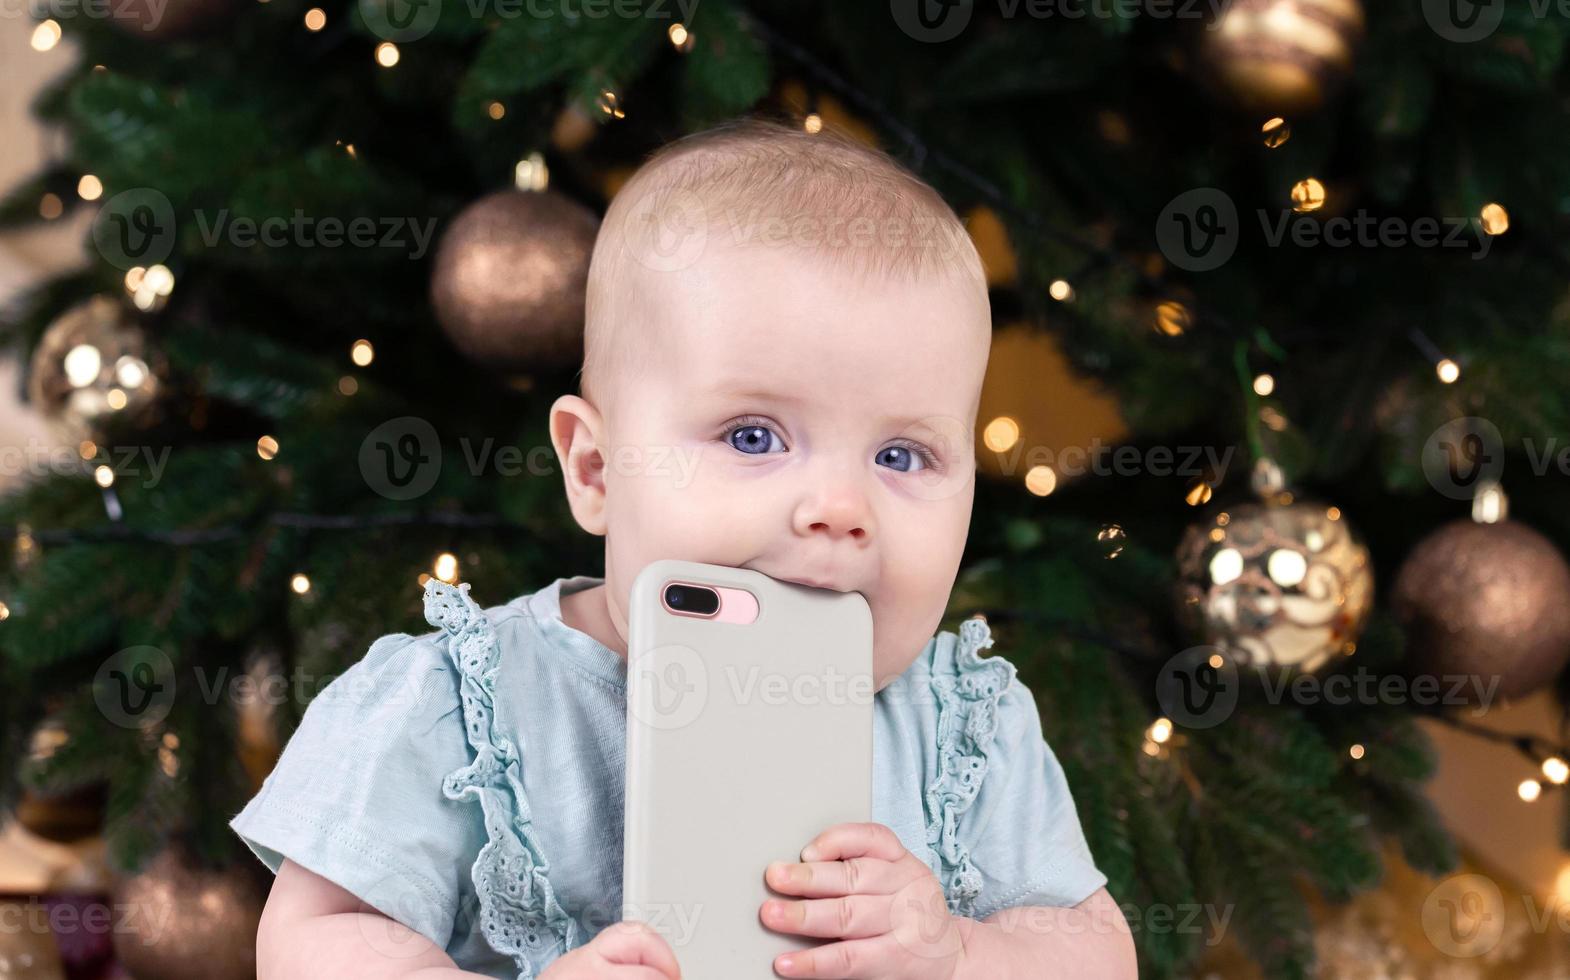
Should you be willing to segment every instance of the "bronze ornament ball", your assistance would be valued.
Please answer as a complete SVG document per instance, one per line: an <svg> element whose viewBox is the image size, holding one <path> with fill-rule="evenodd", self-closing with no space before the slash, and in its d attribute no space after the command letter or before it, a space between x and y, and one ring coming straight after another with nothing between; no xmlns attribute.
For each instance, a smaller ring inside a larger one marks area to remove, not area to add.
<svg viewBox="0 0 1570 980"><path fill-rule="evenodd" d="M248 857L225 869L207 869L196 866L185 848L172 844L151 860L143 870L118 882L113 891L114 908L136 910L136 920L114 930L113 941L117 960L135 980L254 980L256 968L255 940L268 886L256 872L260 865Z"/></svg>
<svg viewBox="0 0 1570 980"><path fill-rule="evenodd" d="M476 364L501 374L574 366L583 353L583 327L588 267L599 222L593 211L555 192L507 189L483 197L462 210L444 230L435 258L429 295L436 317L452 344Z"/></svg>
<svg viewBox="0 0 1570 980"><path fill-rule="evenodd" d="M1315 673L1352 652L1373 605L1374 582L1369 552L1338 508L1300 499L1292 502L1246 503L1222 509L1186 530L1177 554L1178 573L1177 598L1179 617L1203 644L1219 648L1236 662L1267 674L1283 671Z"/></svg>
<svg viewBox="0 0 1570 980"><path fill-rule="evenodd" d="M1552 681L1570 659L1570 566L1552 542L1533 529L1512 519L1490 524L1461 519L1439 528L1421 541L1407 557L1398 574L1392 599L1393 612L1406 628L1410 669L1427 674L1476 676L1483 679L1485 688L1497 676L1499 697L1512 698L1531 693Z"/></svg>

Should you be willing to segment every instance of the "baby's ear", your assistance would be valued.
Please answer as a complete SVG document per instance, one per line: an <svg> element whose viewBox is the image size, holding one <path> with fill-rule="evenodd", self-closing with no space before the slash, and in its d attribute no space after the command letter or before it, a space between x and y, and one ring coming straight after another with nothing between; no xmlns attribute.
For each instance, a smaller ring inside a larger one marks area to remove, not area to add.
<svg viewBox="0 0 1570 980"><path fill-rule="evenodd" d="M578 524L589 533L602 536L606 533L605 508L604 456L599 449L603 430L602 416L592 404L578 395L563 395L554 402L550 410L549 429L556 456L563 469L564 482L570 508Z"/></svg>

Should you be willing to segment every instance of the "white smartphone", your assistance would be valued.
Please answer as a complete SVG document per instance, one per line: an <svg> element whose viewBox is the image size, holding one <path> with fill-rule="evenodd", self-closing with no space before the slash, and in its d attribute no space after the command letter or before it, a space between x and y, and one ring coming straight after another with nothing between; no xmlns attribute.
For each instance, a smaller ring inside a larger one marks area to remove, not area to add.
<svg viewBox="0 0 1570 980"><path fill-rule="evenodd" d="M819 833L837 823L872 820L873 635L870 608L863 596L781 582L754 570L664 559L646 566L635 579L630 597L623 901L625 918L646 922L666 939L678 959L684 980L777 980L772 961L780 954L830 941L771 931L760 920L760 905L770 897L789 898L765 884L764 871L770 860L798 861L800 849Z"/></svg>

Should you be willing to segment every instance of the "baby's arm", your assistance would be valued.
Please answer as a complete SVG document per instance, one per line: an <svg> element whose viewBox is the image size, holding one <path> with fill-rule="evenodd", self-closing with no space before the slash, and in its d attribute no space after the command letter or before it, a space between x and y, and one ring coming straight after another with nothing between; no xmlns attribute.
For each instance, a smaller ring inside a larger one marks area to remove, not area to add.
<svg viewBox="0 0 1570 980"><path fill-rule="evenodd" d="M1137 963L1131 934L1125 916L1104 887L1073 908L1026 906L1002 909L981 921L958 919L965 950L953 980L1010 980L1043 977L1043 964L1053 964L1049 975L1082 978L1137 978Z"/></svg>
<svg viewBox="0 0 1570 980"><path fill-rule="evenodd" d="M458 969L448 954L425 937L397 923L366 905L342 887L287 859L281 865L263 911L257 935L257 980L296 980L303 977L353 978L357 980L390 980L394 978L426 980L456 980L483 976ZM388 946L396 944L396 955L390 955ZM373 941L375 937L386 937L381 945Z"/></svg>

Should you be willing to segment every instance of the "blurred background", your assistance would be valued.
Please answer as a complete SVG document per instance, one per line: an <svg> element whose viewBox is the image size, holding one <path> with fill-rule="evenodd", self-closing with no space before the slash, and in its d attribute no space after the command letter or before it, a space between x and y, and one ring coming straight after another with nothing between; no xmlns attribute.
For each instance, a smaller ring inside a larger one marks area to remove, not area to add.
<svg viewBox="0 0 1570 980"><path fill-rule="evenodd" d="M1564 666L1570 655L1570 293L1570 138L1562 13L1548 5L1239 0L1232 3L630 3L600 17L572 4L124 0L6 8L0 22L0 492L0 803L0 977L252 976L251 941L268 878L224 826L260 784L310 697L384 632L423 632L418 589L428 576L466 583L489 606L568 574L601 574L600 557L566 514L559 474L466 463L466 446L547 447L544 408L571 385L581 351L582 277L598 214L645 153L680 134L747 111L881 145L940 189L966 221L989 269L997 333L979 420L976 522L947 624L981 613L1034 692L1097 858L1134 929L1145 976L1570 977ZM397 474L375 461L402 458L428 427L441 465ZM226 679L213 697L171 684L193 672ZM378 232L356 245L327 242L358 218ZM114 696L117 675L153 695L138 708Z"/></svg>

